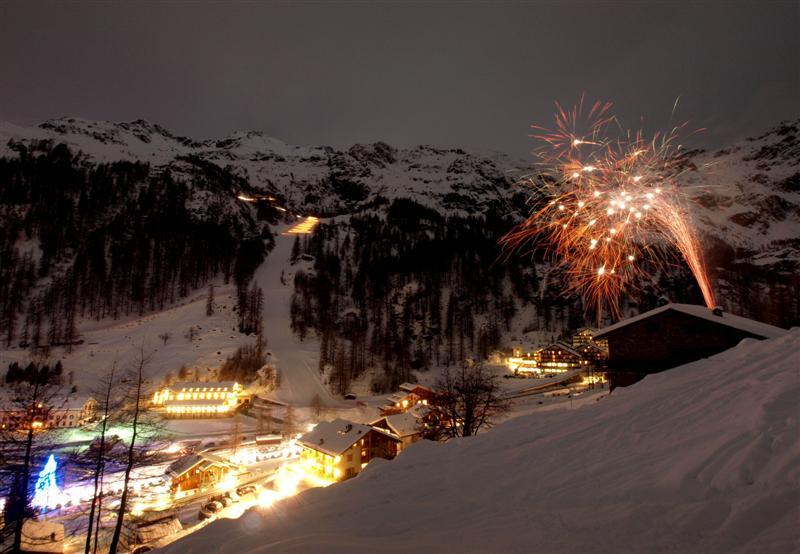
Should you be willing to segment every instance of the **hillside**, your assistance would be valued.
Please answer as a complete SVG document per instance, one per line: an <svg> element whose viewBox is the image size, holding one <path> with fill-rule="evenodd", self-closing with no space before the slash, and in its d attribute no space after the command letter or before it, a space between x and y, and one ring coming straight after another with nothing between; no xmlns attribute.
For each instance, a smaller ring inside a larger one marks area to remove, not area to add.
<svg viewBox="0 0 800 554"><path fill-rule="evenodd" d="M562 296L562 277L538 254L498 262L497 240L526 214L527 191L516 180L532 166L501 155L422 146L401 150L379 142L343 149L292 146L259 132L240 132L221 139L194 141L144 121L114 123L63 117L30 129L0 123L0 214L6 224L0 230L0 338L7 349L1 361L24 359L29 348L51 347L51 357L72 357L81 366L95 368L94 351L118 351L117 332L135 320L153 338L169 328L176 308L193 303L192 313L203 314L201 295L212 282L228 295L224 327L228 344L209 340L179 349L186 357L169 355L155 372L176 372L181 365L211 367L254 331L253 314L263 313L275 344L302 355L283 354L299 375L325 368L334 392L346 392L354 380L372 374L362 385L385 391L410 378L412 372L456 362L470 355L479 357L532 331L544 340L553 340L566 329L597 323L585 319L579 298ZM798 123L785 123L753 139L716 152L687 152L684 182L696 200L693 208L720 303L729 311L786 327L800 322L798 230L800 226ZM685 267L677 267L630 294L623 312L628 315L649 309L664 301L698 303L700 293ZM275 234L293 214L324 215L314 234L299 241L296 249L312 260L296 266L287 261L289 244L270 256ZM242 298L257 298L259 289L267 294L263 311L251 306ZM223 323L210 320L196 323L222 330ZM187 333L184 322L174 335ZM278 312L266 308L291 304Z"/></svg>
<svg viewBox="0 0 800 554"><path fill-rule="evenodd" d="M417 443L393 461L374 464L352 481L303 493L263 512L255 508L237 520L221 520L165 549L173 553L344 552L651 552L711 553L792 552L800 550L800 433L796 400L800 395L800 330L796 329L783 337L761 342L747 340L725 353L649 377L632 387L618 390L601 402L572 411L547 412L520 417L477 437L443 443Z"/></svg>

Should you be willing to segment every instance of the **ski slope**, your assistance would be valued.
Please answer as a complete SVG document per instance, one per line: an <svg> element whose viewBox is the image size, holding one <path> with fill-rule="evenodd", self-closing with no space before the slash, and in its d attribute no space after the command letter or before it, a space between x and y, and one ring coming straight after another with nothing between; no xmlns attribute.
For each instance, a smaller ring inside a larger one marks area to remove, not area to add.
<svg viewBox="0 0 800 554"><path fill-rule="evenodd" d="M170 553L376 553L438 552L447 553L755 553L797 552L800 548L800 408L800 328L784 336L760 342L751 339L722 354L655 375L580 409L522 416L477 437L441 443L422 442L413 445L392 462L375 460L355 479L323 489L309 490L268 510L251 510L238 520L218 521L166 549Z"/></svg>
<svg viewBox="0 0 800 554"><path fill-rule="evenodd" d="M321 382L318 368L319 354L319 342L312 337L308 337L302 342L291 330L290 304L294 286L294 268L290 263L291 251L295 236L278 233L275 238L275 247L255 273L253 280L263 290L264 296L263 322L268 351L272 353L270 361L279 368L281 379L280 387L268 396L272 399L284 403L300 406L309 406L314 396L318 394L323 404L332 407L338 405ZM284 275L284 285L281 281L282 271Z"/></svg>

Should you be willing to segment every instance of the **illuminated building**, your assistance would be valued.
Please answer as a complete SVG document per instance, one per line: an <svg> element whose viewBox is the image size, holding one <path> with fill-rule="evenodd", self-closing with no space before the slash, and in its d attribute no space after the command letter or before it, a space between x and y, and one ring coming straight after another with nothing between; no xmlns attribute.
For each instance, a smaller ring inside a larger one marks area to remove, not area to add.
<svg viewBox="0 0 800 554"><path fill-rule="evenodd" d="M533 353L533 357L536 362L537 367L544 373L560 373L583 367L589 365L588 361L583 359L580 353L563 343L556 343L540 349Z"/></svg>
<svg viewBox="0 0 800 554"><path fill-rule="evenodd" d="M585 327L578 330L572 337L572 348L578 350L581 345L593 345L607 354L608 352L608 341L605 339L594 339L598 331L589 327Z"/></svg>
<svg viewBox="0 0 800 554"><path fill-rule="evenodd" d="M508 359L507 364L508 368L516 373L537 373L540 371L536 361L536 360L528 354L524 356L520 355L510 356Z"/></svg>
<svg viewBox="0 0 800 554"><path fill-rule="evenodd" d="M604 368L608 357L607 350L603 350L599 345L594 342L581 344L573 348L581 355L581 357L596 369Z"/></svg>
<svg viewBox="0 0 800 554"><path fill-rule="evenodd" d="M380 408L382 415L387 415L405 412L417 405L427 405L433 401L435 397L434 391L421 385L409 383L404 383L399 386L400 391L389 397L387 404Z"/></svg>
<svg viewBox="0 0 800 554"><path fill-rule="evenodd" d="M0 409L0 429L11 429L26 430L31 426L35 429L44 430L58 428L73 428L82 426L93 419L96 413L97 402L92 398L69 398L60 400L54 398L47 406L40 403L25 410L19 407Z"/></svg>
<svg viewBox="0 0 800 554"><path fill-rule="evenodd" d="M778 337L788 333L784 329L750 319L730 314L718 309L711 310L704 306L672 303L621 321L601 330L595 338L608 340L609 352L608 366L611 388L633 384L647 375L711 356L733 347L745 338L766 339Z"/></svg>
<svg viewBox="0 0 800 554"><path fill-rule="evenodd" d="M340 481L356 476L372 458L392 459L402 447L401 439L383 430L360 424L352 423L342 419L319 423L315 428L298 439L298 444L302 447L300 463L304 471L323 480Z"/></svg>
<svg viewBox="0 0 800 554"><path fill-rule="evenodd" d="M416 409L411 411L397 414L385 415L371 422L370 425L375 428L383 430L398 438L401 442L398 448L398 452L407 447L414 442L422 439L423 431L425 427L423 418L418 415Z"/></svg>
<svg viewBox="0 0 800 554"><path fill-rule="evenodd" d="M171 479L171 492L178 498L192 493L218 489L224 486L228 477L233 477L238 471L238 466L220 457L207 452L190 454L178 460L168 467L167 474Z"/></svg>
<svg viewBox="0 0 800 554"><path fill-rule="evenodd" d="M238 383L231 381L223 382L179 382L154 393L152 401L153 406L162 407L167 417L176 418L201 418L228 417L234 415L236 408L243 402L242 387Z"/></svg>

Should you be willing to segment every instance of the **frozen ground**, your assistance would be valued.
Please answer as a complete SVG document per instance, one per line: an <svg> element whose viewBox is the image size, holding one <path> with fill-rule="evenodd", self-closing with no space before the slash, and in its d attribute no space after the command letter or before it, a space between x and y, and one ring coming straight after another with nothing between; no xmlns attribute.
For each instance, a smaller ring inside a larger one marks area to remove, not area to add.
<svg viewBox="0 0 800 554"><path fill-rule="evenodd" d="M541 413L516 418L479 437L440 444L425 442L415 444L392 462L371 463L361 476L339 485L306 492L267 511L252 510L239 519L217 522L171 546L167 553L340 552L678 552L682 553L797 552L800 548L800 441L798 430L800 387L800 329L785 336L761 342L748 340L725 353L656 375L579 409Z"/></svg>

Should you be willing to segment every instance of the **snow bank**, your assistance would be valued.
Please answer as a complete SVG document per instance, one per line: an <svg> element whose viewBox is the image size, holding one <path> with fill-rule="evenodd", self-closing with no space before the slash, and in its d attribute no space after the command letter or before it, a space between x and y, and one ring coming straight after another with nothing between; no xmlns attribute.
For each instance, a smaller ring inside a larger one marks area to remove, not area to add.
<svg viewBox="0 0 800 554"><path fill-rule="evenodd" d="M800 388L800 328L785 336L765 341L748 340L725 353L646 378L639 385L619 390L600 403L577 410L520 417L478 437L446 443L417 443L393 461L369 466L361 476L340 485L308 491L267 512L251 511L238 520L220 521L172 545L167 552L557 552L785 552L800 549L800 435L798 431Z"/></svg>

